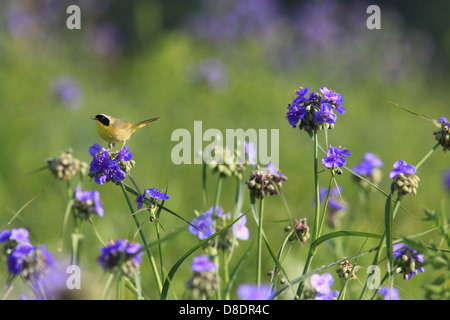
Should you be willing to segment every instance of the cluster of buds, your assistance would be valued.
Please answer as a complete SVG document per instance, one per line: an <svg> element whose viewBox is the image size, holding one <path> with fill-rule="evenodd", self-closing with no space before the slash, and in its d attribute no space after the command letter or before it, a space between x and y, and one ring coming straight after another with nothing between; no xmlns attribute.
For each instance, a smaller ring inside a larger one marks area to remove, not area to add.
<svg viewBox="0 0 450 320"><path fill-rule="evenodd" d="M212 297L214 293L218 290L219 279L214 271L203 271L201 272L196 272L186 283L186 287L191 291L194 298L197 299L208 299Z"/></svg>
<svg viewBox="0 0 450 320"><path fill-rule="evenodd" d="M289 232L292 228L293 226L294 230L291 233L288 240L293 241L297 239L302 243L306 242L310 237L309 228L309 227L306 222L307 218L305 218L298 220L294 220L291 225L287 226L285 229L286 232Z"/></svg>
<svg viewBox="0 0 450 320"><path fill-rule="evenodd" d="M191 291L194 298L199 299L210 299L217 290L218 290L219 286L220 279L217 274L216 269L216 265L211 261L207 255L201 255L203 256L194 257L193 263L191 267L192 271L194 271L194 275L186 283L186 287Z"/></svg>
<svg viewBox="0 0 450 320"><path fill-rule="evenodd" d="M73 157L72 152L73 152L70 147L65 153L61 153L59 156L46 160L48 168L55 178L59 179L64 181L71 180L73 176L74 176L81 172L82 172L83 176L87 170L87 164Z"/></svg>
<svg viewBox="0 0 450 320"><path fill-rule="evenodd" d="M130 242L127 240L118 239L117 241L110 239L107 243L105 247L101 248L101 254L98 258L97 261L104 271L109 272L115 272L119 269L126 277L132 277L134 273L139 270L143 253L143 247L139 244Z"/></svg>
<svg viewBox="0 0 450 320"><path fill-rule="evenodd" d="M278 191L282 186L282 182L287 181L287 177L285 176L277 169L270 163L268 165L268 171L264 171L257 165L255 170L250 172L250 178L245 181L252 193L258 198L262 198L266 196L278 195Z"/></svg>
<svg viewBox="0 0 450 320"><path fill-rule="evenodd" d="M355 279L357 278L355 273L358 269L358 267L357 265L353 266L352 264L347 261L349 260L344 260L339 264L339 268L336 269L336 272L340 278L347 279Z"/></svg>
<svg viewBox="0 0 450 320"><path fill-rule="evenodd" d="M403 243L398 244L394 245L393 249L394 251L394 258L395 272L402 274L405 280L410 280L412 276L417 274L419 272L424 272L424 254L418 254L417 250L414 249Z"/></svg>
<svg viewBox="0 0 450 320"><path fill-rule="evenodd" d="M438 142L443 146L443 151L445 152L450 149L450 131L449 133L450 127L450 122L444 117L442 117L439 119L441 123L441 127L440 130L434 132L435 137Z"/></svg>
<svg viewBox="0 0 450 320"><path fill-rule="evenodd" d="M420 179L417 175L413 174L408 174L400 173L394 180L392 184L393 191L394 190L398 190L400 194L405 195L409 194L416 195Z"/></svg>
<svg viewBox="0 0 450 320"><path fill-rule="evenodd" d="M234 176L239 180L243 180L243 173L247 164L242 160L246 157L239 151L239 148L232 150L219 144L217 144L208 154L207 159L204 159L213 174L217 173L223 177L227 177Z"/></svg>

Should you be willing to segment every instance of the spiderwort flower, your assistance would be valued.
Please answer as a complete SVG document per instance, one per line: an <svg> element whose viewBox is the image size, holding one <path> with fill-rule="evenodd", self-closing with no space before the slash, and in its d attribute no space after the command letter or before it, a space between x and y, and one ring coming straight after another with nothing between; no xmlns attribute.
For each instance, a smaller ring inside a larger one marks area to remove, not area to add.
<svg viewBox="0 0 450 320"><path fill-rule="evenodd" d="M373 153L367 152L362 160L358 164L353 167L353 171L357 174L363 177L374 184L378 184L382 177L382 172L379 168L383 167L383 162L375 155ZM362 180L355 176L358 182ZM363 186L366 186L368 184L362 183Z"/></svg>
<svg viewBox="0 0 450 320"><path fill-rule="evenodd" d="M271 291L271 286L268 284L262 284L258 287L257 285L249 284L241 284L237 289L237 293L238 297L242 300L269 300L271 297L272 292Z"/></svg>
<svg viewBox="0 0 450 320"><path fill-rule="evenodd" d="M119 238L117 241L109 240L105 247L101 248L101 254L98 258L97 261L104 271L109 272L115 272L120 269L126 276L131 277L135 271L140 268L141 258L143 254L142 246L139 244L130 242L127 240L123 240Z"/></svg>
<svg viewBox="0 0 450 320"><path fill-rule="evenodd" d="M403 274L404 280L409 280L415 275L419 272L424 273L424 255L418 253L418 251L403 243L398 243L393 246L393 254L394 258L395 272Z"/></svg>
<svg viewBox="0 0 450 320"><path fill-rule="evenodd" d="M336 171L339 175L341 172L340 168L347 164L346 163L346 157L347 157L352 154L349 150L341 148L342 147L334 147L330 144L326 157L322 159L322 164L326 167Z"/></svg>
<svg viewBox="0 0 450 320"><path fill-rule="evenodd" d="M209 258L207 255L202 255L193 258L193 262L191 266L192 271L196 272L211 271L215 271L217 267L216 266Z"/></svg>
<svg viewBox="0 0 450 320"><path fill-rule="evenodd" d="M237 222L237 223L232 226L232 229L233 233L236 237L237 238L244 241L249 239L249 231L246 225L247 220L245 215L243 215Z"/></svg>
<svg viewBox="0 0 450 320"><path fill-rule="evenodd" d="M145 189L142 195L137 196L136 200L137 206L138 209L142 208L146 195L147 195L152 199L152 203L157 202L154 200L168 200L169 196L156 188L152 188L150 189Z"/></svg>
<svg viewBox="0 0 450 320"><path fill-rule="evenodd" d="M446 152L450 149L450 121L448 121L446 117L442 117L438 120L441 124L441 129L432 133L435 135L435 139L443 146L443 151Z"/></svg>
<svg viewBox="0 0 450 320"><path fill-rule="evenodd" d="M309 88L301 88L296 91L296 96L288 106L287 119L294 129L299 123L299 129L304 130L310 133L316 129L319 130L326 128L332 129L336 121L337 117L334 111L343 115L346 111L342 105L343 101L343 96L323 86L320 90L321 94L312 91L307 98L306 94L309 93Z"/></svg>
<svg viewBox="0 0 450 320"><path fill-rule="evenodd" d="M338 226L340 219L346 211L347 207L346 203L342 199L342 195L343 189L341 185L337 187L333 187L330 191L327 207L327 220L330 226L334 228ZM328 193L328 188L322 186L319 191L319 200L322 205L325 201L326 197ZM315 206L315 199L312 204Z"/></svg>
<svg viewBox="0 0 450 320"><path fill-rule="evenodd" d="M83 219L89 219L92 214L96 214L103 218L104 210L102 204L100 200L100 195L99 191L93 190L95 191L89 191L83 192L80 188L76 187L74 192L75 202L72 207L76 210L77 216Z"/></svg>
<svg viewBox="0 0 450 320"><path fill-rule="evenodd" d="M197 235L200 240L204 240L210 236L214 233L213 220L211 216L212 212L207 211L207 212L201 214L196 218L191 221L190 220L191 225L189 225L188 229L192 234Z"/></svg>
<svg viewBox="0 0 450 320"><path fill-rule="evenodd" d="M391 190L397 190L403 195L410 194L414 195L417 193L418 183L420 182L420 178L416 174L416 168L412 165L408 164L403 160L399 160L394 163L394 170L390 171L389 177L394 180L391 185Z"/></svg>
<svg viewBox="0 0 450 320"><path fill-rule="evenodd" d="M444 185L448 192L449 190L450 192L450 169L448 169L444 172L442 180Z"/></svg>
<svg viewBox="0 0 450 320"><path fill-rule="evenodd" d="M129 152L128 146L126 146L121 150L117 152L111 152L97 144L95 144L89 148L89 153L93 158L90 165L89 176L94 178L95 182L100 185L102 185L108 181L119 182L125 179L127 171L128 173L134 165L134 161L132 160L133 154Z"/></svg>
<svg viewBox="0 0 450 320"><path fill-rule="evenodd" d="M338 294L338 291L332 290L331 291L331 286L334 282L334 280L333 276L329 273L325 273L321 275L315 274L311 276L310 281L311 285L315 288L316 294L314 298L316 300L332 300L336 298Z"/></svg>
<svg viewBox="0 0 450 320"><path fill-rule="evenodd" d="M381 295L381 299L384 300L400 300L399 293L398 289L396 287L392 287L392 292L390 287L383 287L377 292Z"/></svg>
<svg viewBox="0 0 450 320"><path fill-rule="evenodd" d="M191 279L186 282L186 287L191 290L193 297L198 299L203 298L210 298L217 291L219 282L220 280L216 272L217 267L209 258L207 255L202 255L193 258L193 262L191 268L194 273Z"/></svg>

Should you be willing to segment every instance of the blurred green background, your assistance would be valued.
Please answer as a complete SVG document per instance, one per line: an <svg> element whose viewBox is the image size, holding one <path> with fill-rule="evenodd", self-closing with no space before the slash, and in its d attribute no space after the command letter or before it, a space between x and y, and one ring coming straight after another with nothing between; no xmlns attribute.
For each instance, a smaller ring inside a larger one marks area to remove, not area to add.
<svg viewBox="0 0 450 320"><path fill-rule="evenodd" d="M25 174L45 165L45 160L73 148L75 158L90 163L88 148L95 143L107 144L98 137L95 123L88 118L98 113L106 113L125 120L138 121L157 116L161 119L136 133L128 143L137 164L132 173L141 188L170 186L167 207L189 220L194 218L194 210L205 211L212 205L217 176L208 176L209 206L203 207L200 164L173 165L170 152L177 143L170 140L174 129L183 128L193 132L194 120L202 121L204 129L280 129L280 169L290 179L282 186L292 217L313 219L313 200L312 142L307 134L291 127L284 116L298 86L309 87L313 92L324 86L342 93L347 114L339 116L334 130L329 132L329 143L350 148L349 167L356 165L367 151L377 154L384 163L381 189L388 191L390 182L387 177L394 161L402 159L415 165L435 144L433 124L396 108L386 100L392 101L433 118L449 116L450 25L445 15L450 9L448 1L378 1L381 11L381 30L369 30L366 26L368 1L317 1L235 0L205 1L153 0L129 1L81 0L73 2L56 0L14 1L0 2L0 92L2 151L0 155L0 225L7 228L24 227L30 231L33 243L44 243L57 258L70 254L70 235L66 233L64 253L56 254L62 219L67 201L66 184L56 180L45 170L29 176ZM449 196L442 183L442 172L450 166L448 156L439 149L420 169L421 182L418 196L405 198L403 204L414 216L401 212L395 223L395 236L408 235L429 229L430 225L423 221L423 208L438 209L441 201ZM100 186L85 179L83 190L100 190L105 212L104 218L94 218L95 227L104 240L131 237L136 228L120 189L112 184ZM83 293L85 298L96 298L103 288L106 278L96 262L100 243L89 225L84 226L85 237L81 261L84 274ZM280 196L265 200L266 232L276 252L283 241L285 223L273 222L290 218ZM383 219L385 197L375 192L371 194L371 212L359 212L352 222L355 230L371 232ZM163 244L164 264L167 272L181 255L198 242L197 238L186 231ZM420 286L436 276L431 272L416 276L410 281L397 280L404 299L420 299L424 295ZM293 246L285 266L293 279L302 272L307 247ZM337 181L343 186L343 196L351 208L360 188L346 171ZM184 284L192 274L189 258L173 279L174 297L183 298ZM225 181L220 205L227 211L233 210L236 181L230 178ZM340 258L331 243L320 247L313 268ZM77 3L81 9L81 30L68 30L66 7ZM156 298L148 260L144 255L142 268L143 286L150 297ZM254 282L254 251L236 282ZM185 226L184 222L164 213L160 222L167 232ZM139 217L150 240L155 240L155 229L144 212ZM354 237L344 255L350 256L358 252L363 241ZM45 189L10 225L6 225L16 210ZM241 241L235 256L236 261L249 244ZM256 235L255 223L249 216L250 235ZM269 256L265 254L264 271L272 267ZM358 297L359 285L354 283L349 292ZM1 263L1 280L6 279L6 265ZM18 298L22 292L17 287L9 297ZM322 173L321 184L328 184L328 175ZM370 265L371 257L360 260L361 265ZM242 211L250 210L247 197ZM341 289L338 280L332 289ZM348 222L344 216L341 228ZM375 232L383 231L379 224Z"/></svg>

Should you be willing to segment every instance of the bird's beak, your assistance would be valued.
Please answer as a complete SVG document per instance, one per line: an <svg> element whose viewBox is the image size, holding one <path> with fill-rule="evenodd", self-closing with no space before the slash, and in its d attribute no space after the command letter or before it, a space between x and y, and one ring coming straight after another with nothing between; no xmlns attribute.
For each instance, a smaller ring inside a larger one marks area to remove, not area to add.
<svg viewBox="0 0 450 320"><path fill-rule="evenodd" d="M89 118L93 120L97 120L97 119L94 115L94 117Z"/></svg>

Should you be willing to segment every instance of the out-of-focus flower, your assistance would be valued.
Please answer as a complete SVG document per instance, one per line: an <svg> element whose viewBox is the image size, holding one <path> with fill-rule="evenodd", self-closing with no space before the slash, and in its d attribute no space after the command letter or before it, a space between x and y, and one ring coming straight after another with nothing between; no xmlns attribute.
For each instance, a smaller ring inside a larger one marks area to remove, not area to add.
<svg viewBox="0 0 450 320"><path fill-rule="evenodd" d="M321 275L315 274L311 276L310 281L311 285L315 288L316 294L314 298L316 300L334 300L337 296L339 291L331 290L331 286L334 282L334 280L333 276L329 273L325 273Z"/></svg>
<svg viewBox="0 0 450 320"><path fill-rule="evenodd" d="M193 258L193 262L191 267L192 271L196 272L211 271L215 271L217 267L216 266L208 257L207 255L202 255Z"/></svg>
<svg viewBox="0 0 450 320"><path fill-rule="evenodd" d="M249 284L241 284L237 289L237 294L240 300L269 300L271 297L272 292L271 290L271 286L268 284L262 284L258 287L257 285Z"/></svg>
<svg viewBox="0 0 450 320"><path fill-rule="evenodd" d="M398 289L395 287L392 288L392 293L390 287L383 287L377 292L381 295L381 299L384 300L400 300L399 293Z"/></svg>
<svg viewBox="0 0 450 320"><path fill-rule="evenodd" d="M73 157L73 150L69 148L66 153L62 153L57 157L52 158L46 160L47 163L47 167L55 178L65 181L70 180L79 173L84 174L87 170L87 164Z"/></svg>
<svg viewBox="0 0 450 320"><path fill-rule="evenodd" d="M330 226L334 228L338 226L340 218L341 218L347 209L347 205L343 199L342 201L342 196L343 188L340 186L331 188L329 196L327 206L327 220ZM322 186L319 191L319 200L321 204L325 203L325 200L328 193L328 188ZM315 199L312 204L315 205Z"/></svg>
<svg viewBox="0 0 450 320"><path fill-rule="evenodd" d="M246 154L248 158L248 162L253 166L257 165L256 164L256 160L255 159L257 155L255 147L253 142L250 142L244 141L245 149Z"/></svg>
<svg viewBox="0 0 450 320"><path fill-rule="evenodd" d="M219 283L219 278L216 272L216 265L211 261L207 255L202 255L193 258L193 262L191 268L194 274L186 283L186 287L190 290L194 298L199 299L205 299L209 298L217 291Z"/></svg>
<svg viewBox="0 0 450 320"><path fill-rule="evenodd" d="M394 266L395 272L403 274L404 280L409 280L415 275L419 272L424 273L424 254L419 254L418 251L403 243L398 243L393 246Z"/></svg>
<svg viewBox="0 0 450 320"><path fill-rule="evenodd" d="M78 82L75 78L68 76L60 76L54 80L51 86L53 94L57 99L65 108L70 109L76 109L80 106L83 96L82 91Z"/></svg>
<svg viewBox="0 0 450 320"><path fill-rule="evenodd" d="M190 220L191 225L189 225L188 229L192 234L197 235L200 240L204 240L210 236L214 233L213 220L211 216L213 214L208 211L206 212L201 214L196 218L191 221Z"/></svg>
<svg viewBox="0 0 450 320"><path fill-rule="evenodd" d="M450 169L449 169L445 171L442 178L443 183L444 187L448 190L446 191L450 191Z"/></svg>
<svg viewBox="0 0 450 320"><path fill-rule="evenodd" d="M249 239L249 231L246 225L247 220L245 215L244 214L232 227L233 233L236 237L237 238L244 241Z"/></svg>
<svg viewBox="0 0 450 320"><path fill-rule="evenodd" d="M95 53L102 57L107 58L117 58L121 56L125 48L126 40L124 35L117 27L112 24L100 24L102 25L97 25L92 28L89 39L92 47Z"/></svg>
<svg viewBox="0 0 450 320"><path fill-rule="evenodd" d="M96 190L83 192L79 187L77 187L74 194L75 200L73 207L77 211L77 216L83 219L89 219L92 214L96 214L103 218L104 213L104 209L100 200L100 192Z"/></svg>
<svg viewBox="0 0 450 320"><path fill-rule="evenodd" d="M207 58L191 66L190 76L195 82L200 83L204 83L212 89L217 91L221 91L227 88L229 80L228 74L224 65L220 59L216 58Z"/></svg>
<svg viewBox="0 0 450 320"><path fill-rule="evenodd" d="M139 268L141 262L141 258L143 254L142 245L130 242L127 240L123 240L119 238L117 241L110 240L106 245L100 249L101 253L97 260L98 263L105 272L115 272L120 269L126 276L131 277L134 272Z"/></svg>
<svg viewBox="0 0 450 320"><path fill-rule="evenodd" d="M369 153L365 153L364 158L360 162L360 163L353 167L353 171L366 179L376 185L380 182L382 175L380 168L383 166L383 162L376 156L372 153L368 152ZM362 183L363 186L366 186L368 184ZM357 176L358 181L362 181Z"/></svg>

